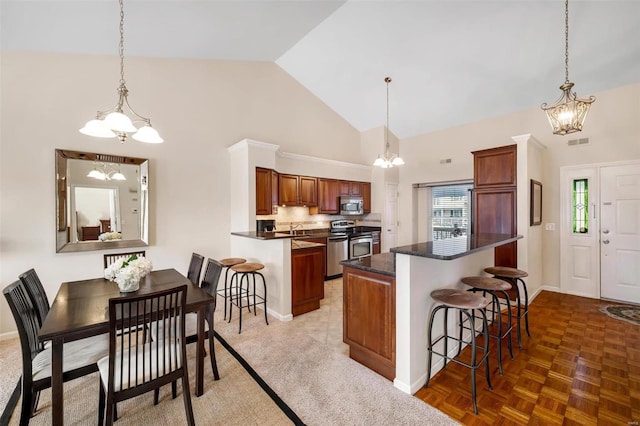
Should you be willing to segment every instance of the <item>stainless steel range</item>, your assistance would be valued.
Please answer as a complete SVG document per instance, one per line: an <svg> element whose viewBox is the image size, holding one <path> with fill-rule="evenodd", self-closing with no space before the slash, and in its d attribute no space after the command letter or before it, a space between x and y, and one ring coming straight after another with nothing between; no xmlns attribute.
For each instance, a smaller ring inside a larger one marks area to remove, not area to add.
<svg viewBox="0 0 640 426"><path fill-rule="evenodd" d="M351 259L364 257L372 255L373 245L373 239L372 232L368 231L360 232L356 226L354 220L339 220L331 222L331 232L345 234L348 238L348 258Z"/></svg>

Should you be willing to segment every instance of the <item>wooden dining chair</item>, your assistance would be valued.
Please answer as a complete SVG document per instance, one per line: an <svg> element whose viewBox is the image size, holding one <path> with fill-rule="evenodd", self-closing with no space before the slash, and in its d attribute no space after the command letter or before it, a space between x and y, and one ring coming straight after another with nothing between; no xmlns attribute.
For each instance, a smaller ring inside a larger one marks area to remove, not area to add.
<svg viewBox="0 0 640 426"><path fill-rule="evenodd" d="M185 312L187 285L176 287L151 293L113 298L109 300L109 347L108 356L98 361L98 367L100 374L99 425L112 425L114 420L113 416L116 403L145 393L177 380L182 379L182 390L187 423L191 426L195 424L190 394L186 353L185 326ZM143 338L140 329L155 322L162 323L161 334L154 340L150 342ZM126 334L118 333L119 329L139 330Z"/></svg>
<svg viewBox="0 0 640 426"><path fill-rule="evenodd" d="M104 267L105 269L116 261L122 259L127 259L135 254L139 257L145 257L146 251L133 251L135 252L116 253L104 254Z"/></svg>
<svg viewBox="0 0 640 426"><path fill-rule="evenodd" d="M208 259L203 280L202 279L201 288L214 297L216 296L216 289L223 267L221 263L212 259ZM197 342L197 338L198 326L196 313L187 313L185 316L185 329L186 343L188 344ZM213 339L208 339L209 343L210 361L214 380L220 380L215 354ZM215 304L207 306L205 313L205 328L206 338L209 338L208 330L213 329L213 315L215 308ZM163 331L161 322L157 327L153 323L151 330L153 341L162 338ZM175 382L172 382L172 395L174 399L177 394ZM154 396L154 403L157 404L160 390L156 389Z"/></svg>
<svg viewBox="0 0 640 426"><path fill-rule="evenodd" d="M192 253L191 259L189 264L187 277L194 285L198 285L200 278L202 268L204 261L204 257L201 255L196 253Z"/></svg>
<svg viewBox="0 0 640 426"><path fill-rule="evenodd" d="M22 372L21 389L22 399L19 425L23 426L28 424L36 409L40 391L51 387L51 349L43 346L38 340L38 334L40 327L38 313L21 281L17 281L4 288L3 293L9 305L15 320L20 340L22 356ZM63 349L63 381L65 382L97 371L97 361L108 354L108 340L106 335L100 335L65 343Z"/></svg>
<svg viewBox="0 0 640 426"><path fill-rule="evenodd" d="M50 306L47 295L37 274L33 268L19 275L19 279L22 283L27 292L34 307L36 308L39 324L41 326L49 310Z"/></svg>

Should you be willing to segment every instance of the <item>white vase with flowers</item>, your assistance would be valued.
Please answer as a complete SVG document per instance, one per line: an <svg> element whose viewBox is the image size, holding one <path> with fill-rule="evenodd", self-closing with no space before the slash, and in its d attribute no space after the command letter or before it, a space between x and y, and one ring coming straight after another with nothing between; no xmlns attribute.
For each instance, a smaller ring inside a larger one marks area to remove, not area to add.
<svg viewBox="0 0 640 426"><path fill-rule="evenodd" d="M135 254L126 259L119 259L105 269L104 274L105 279L116 282L119 286L120 292L125 293L139 290L140 280L152 270L152 262L146 258L141 256L139 257Z"/></svg>

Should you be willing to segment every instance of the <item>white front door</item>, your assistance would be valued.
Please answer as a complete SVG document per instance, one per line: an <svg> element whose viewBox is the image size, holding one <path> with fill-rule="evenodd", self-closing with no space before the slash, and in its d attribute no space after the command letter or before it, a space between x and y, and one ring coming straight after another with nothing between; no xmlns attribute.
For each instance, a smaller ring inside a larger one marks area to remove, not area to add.
<svg viewBox="0 0 640 426"><path fill-rule="evenodd" d="M599 232L597 220L597 203L598 167L573 168L569 167L561 169L561 222L560 226L561 238L561 290L565 293L594 298L600 298L599 247L598 240Z"/></svg>
<svg viewBox="0 0 640 426"><path fill-rule="evenodd" d="M601 209L600 228L601 280L601 297L632 303L640 304L640 164L630 164L626 165L608 166L600 169L601 184L600 203Z"/></svg>

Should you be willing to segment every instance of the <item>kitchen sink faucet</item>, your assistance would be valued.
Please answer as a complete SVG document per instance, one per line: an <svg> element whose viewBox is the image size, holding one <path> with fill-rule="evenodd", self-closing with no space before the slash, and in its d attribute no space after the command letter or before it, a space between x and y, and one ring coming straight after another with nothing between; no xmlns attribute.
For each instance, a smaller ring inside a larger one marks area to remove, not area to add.
<svg viewBox="0 0 640 426"><path fill-rule="evenodd" d="M300 223L294 225L293 223L290 223L289 228L290 234L292 235L294 234L294 230L298 228L298 227L302 227L302 224L298 224Z"/></svg>

